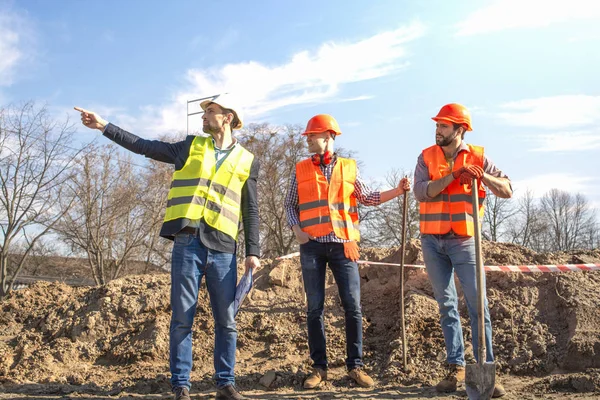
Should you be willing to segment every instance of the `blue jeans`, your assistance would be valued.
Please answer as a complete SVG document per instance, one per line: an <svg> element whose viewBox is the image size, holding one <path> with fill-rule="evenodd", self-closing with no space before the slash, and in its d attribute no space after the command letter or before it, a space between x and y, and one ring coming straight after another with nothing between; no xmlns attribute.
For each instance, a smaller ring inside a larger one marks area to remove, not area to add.
<svg viewBox="0 0 600 400"><path fill-rule="evenodd" d="M454 273L458 276L464 295L467 304L471 325L473 348L475 358L478 359L478 327L477 304L476 262L474 238L470 237L432 235L424 234L421 239L423 256L427 271L439 308L442 330L444 335L447 355L447 362L450 364L465 365L463 336L458 307L458 297L455 284ZM485 311L485 325L486 361L493 362L492 333L487 297L484 297Z"/></svg>
<svg viewBox="0 0 600 400"><path fill-rule="evenodd" d="M346 365L349 370L363 365L362 358L362 314L360 304L360 278L357 264L345 257L343 243L321 243L311 240L304 244L300 245L300 258L305 291L307 296L307 325L310 356L313 362L313 366L326 370L328 366L326 352L326 341L324 323L325 277L327 263L334 276L345 313L346 350L347 354Z"/></svg>
<svg viewBox="0 0 600 400"><path fill-rule="evenodd" d="M203 276L205 276L215 325L214 367L217 387L221 388L229 384L234 384L234 372L237 332L234 316L233 307L237 277L237 270L235 254L224 253L210 250L201 243L197 235L179 232L175 237L172 255L171 286L171 304L172 312L170 328L170 360L171 382L173 387L190 387L190 374L192 367L192 329L198 298L199 287Z"/></svg>

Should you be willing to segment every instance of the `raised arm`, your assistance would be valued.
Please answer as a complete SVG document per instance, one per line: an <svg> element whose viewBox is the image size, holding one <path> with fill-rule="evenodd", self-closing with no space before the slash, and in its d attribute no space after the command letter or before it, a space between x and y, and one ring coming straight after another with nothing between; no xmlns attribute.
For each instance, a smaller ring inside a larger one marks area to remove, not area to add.
<svg viewBox="0 0 600 400"><path fill-rule="evenodd" d="M115 125L110 123L101 117L97 113L78 107L73 108L80 112L83 125L91 129L96 129L101 131L105 136L119 145L132 152L143 155L154 160L172 164L175 164L178 169L184 165L188 155L190 142L189 140L174 143L170 143L156 140L147 140L122 129Z"/></svg>

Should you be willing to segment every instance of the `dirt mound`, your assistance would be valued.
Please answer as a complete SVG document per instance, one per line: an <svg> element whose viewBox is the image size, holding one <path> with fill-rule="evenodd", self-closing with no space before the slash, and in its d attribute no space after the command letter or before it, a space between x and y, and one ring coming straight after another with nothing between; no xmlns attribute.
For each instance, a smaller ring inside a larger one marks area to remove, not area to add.
<svg viewBox="0 0 600 400"><path fill-rule="evenodd" d="M597 392L600 385L600 370L595 369L591 369L583 373L577 373L566 376L560 375L554 375L547 377L528 388L533 392L545 392L550 391L566 393L578 393Z"/></svg>
<svg viewBox="0 0 600 400"><path fill-rule="evenodd" d="M169 390L168 374L169 275L128 276L97 288L73 288L63 284L38 283L27 289L14 292L0 304L0 385L14 391L17 384L24 391L101 392L109 395L125 391L147 393ZM542 376L558 370L577 372L566 378L562 375L552 375L535 384L554 390L600 392L600 382L597 369L600 365L600 272L585 272L532 274L493 272L487 274L488 294L494 331L494 348L499 371L523 376ZM360 267L364 321L364 359L379 385L431 385L441 377L445 356L444 343L437 308L425 271L421 269L406 269L405 294L409 371L402 369L402 345L400 337L399 288L399 267L364 264ZM243 389L259 388L259 379L269 370L277 372L271 389L299 388L310 367L307 342L304 297L298 258L279 261L263 260L264 268L256 274L254 288L238 317L237 385ZM600 263L600 251L542 254L514 245L484 242L484 258L487 265L579 263ZM194 328L194 368L192 379L195 390L209 390L212 386L213 324L207 292L202 288ZM343 368L345 364L344 314L333 278L328 271L325 319L329 361L332 368ZM398 263L400 256L398 248L362 250L363 260ZM407 264L423 264L419 240L412 240L404 255ZM352 384L349 379L342 374L326 383L325 389ZM467 317L462 320L466 344L470 342L470 329ZM465 303L460 301L461 315L467 316ZM467 344L468 362L473 362L472 351Z"/></svg>

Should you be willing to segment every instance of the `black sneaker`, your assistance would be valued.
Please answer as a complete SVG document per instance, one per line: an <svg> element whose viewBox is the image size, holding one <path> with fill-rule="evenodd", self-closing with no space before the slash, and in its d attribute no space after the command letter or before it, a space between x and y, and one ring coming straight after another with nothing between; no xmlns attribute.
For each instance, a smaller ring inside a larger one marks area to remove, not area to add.
<svg viewBox="0 0 600 400"><path fill-rule="evenodd" d="M241 395L241 394L237 392L233 385L229 385L217 390L216 400L245 400L246 398Z"/></svg>
<svg viewBox="0 0 600 400"><path fill-rule="evenodd" d="M177 387L173 389L173 391L175 395L175 400L190 400L189 389L186 387Z"/></svg>

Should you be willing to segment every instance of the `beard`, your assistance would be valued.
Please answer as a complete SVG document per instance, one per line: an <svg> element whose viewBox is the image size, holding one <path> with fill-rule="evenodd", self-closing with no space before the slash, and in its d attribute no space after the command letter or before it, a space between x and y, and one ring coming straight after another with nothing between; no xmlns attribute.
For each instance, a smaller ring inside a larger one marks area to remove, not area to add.
<svg viewBox="0 0 600 400"><path fill-rule="evenodd" d="M203 132L211 135L215 133L217 133L221 130L216 126L212 125L209 123L205 125L203 125Z"/></svg>
<svg viewBox="0 0 600 400"><path fill-rule="evenodd" d="M450 145L457 135L457 131L455 131L453 135L446 137L436 135L436 143L437 145L442 147Z"/></svg>

